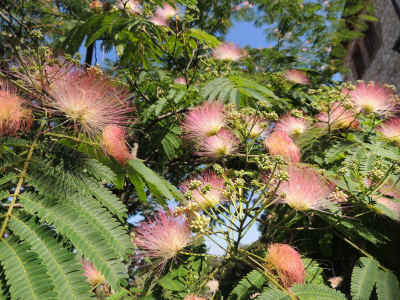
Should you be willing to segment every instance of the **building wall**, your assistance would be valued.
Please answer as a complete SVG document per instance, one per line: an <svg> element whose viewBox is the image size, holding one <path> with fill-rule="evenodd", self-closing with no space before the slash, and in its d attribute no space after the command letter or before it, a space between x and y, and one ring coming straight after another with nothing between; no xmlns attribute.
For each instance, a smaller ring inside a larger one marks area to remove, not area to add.
<svg viewBox="0 0 400 300"><path fill-rule="evenodd" d="M344 77L347 80L356 80L360 79L369 81L371 80L395 85L400 91L400 53L393 50L396 41L400 36L400 20L392 4L391 0L375 0L376 16L380 22L374 22L369 24L369 28L364 38L352 42L349 46L348 56L346 62L352 71ZM396 0L400 4L400 0Z"/></svg>

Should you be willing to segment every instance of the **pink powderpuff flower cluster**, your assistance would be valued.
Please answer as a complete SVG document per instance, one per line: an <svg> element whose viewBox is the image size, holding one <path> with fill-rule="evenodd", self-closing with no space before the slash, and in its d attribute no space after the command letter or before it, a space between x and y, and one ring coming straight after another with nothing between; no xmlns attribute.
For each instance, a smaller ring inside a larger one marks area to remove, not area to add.
<svg viewBox="0 0 400 300"><path fill-rule="evenodd" d="M327 112L322 112L317 115L317 119L321 122L317 124L320 127L326 127L330 126L331 129L341 129L348 128L359 129L359 124L354 113L346 108L340 102L336 102L332 104L328 114Z"/></svg>
<svg viewBox="0 0 400 300"><path fill-rule="evenodd" d="M213 158L218 158L229 155L233 153L237 150L239 142L235 135L226 129L224 128L214 135L206 138L202 140L199 144L199 151L195 153L200 156L205 156Z"/></svg>
<svg viewBox="0 0 400 300"><path fill-rule="evenodd" d="M84 272L84 274L87 278L88 282L93 286L97 286L105 282L105 278L93 265L93 264L86 259L82 259L81 264L82 264L82 268Z"/></svg>
<svg viewBox="0 0 400 300"><path fill-rule="evenodd" d="M375 201L376 201L378 205L383 205L386 209L390 210L393 216L396 220L400 221L400 190L394 186L390 184L387 184L378 191L383 194L381 197L376 197ZM378 209L379 211L379 206Z"/></svg>
<svg viewBox="0 0 400 300"><path fill-rule="evenodd" d="M168 3L164 3L162 7L158 7L152 17L149 21L156 25L161 26L168 26L168 21L178 13L178 11L170 5Z"/></svg>
<svg viewBox="0 0 400 300"><path fill-rule="evenodd" d="M310 84L310 81L306 73L302 71L293 69L294 70L288 70L284 73L284 77L288 80L294 83L300 84L302 85L306 85Z"/></svg>
<svg viewBox="0 0 400 300"><path fill-rule="evenodd" d="M16 90L8 85L6 82L0 82L0 136L6 135L15 136L18 132L23 133L29 131L32 121L32 111L25 107L26 103L23 99L18 96Z"/></svg>
<svg viewBox="0 0 400 300"><path fill-rule="evenodd" d="M101 133L107 125L124 125L128 123L128 118L127 114L133 110L127 104L124 100L127 96L127 92L121 89L115 87L102 75L91 74L79 69L75 69L54 81L47 89L48 94L52 96L47 99L46 103L53 111L62 113L76 125L79 125L84 132L90 137L95 136Z"/></svg>
<svg viewBox="0 0 400 300"><path fill-rule="evenodd" d="M223 104L218 102L204 102L203 104L192 109L185 115L185 120L182 124L182 130L186 138L190 139L196 143L199 149L199 151L195 153L200 156L205 156L215 158L231 154L236 150L239 142L235 135L228 130L224 128L225 123L225 115L223 109Z"/></svg>
<svg viewBox="0 0 400 300"><path fill-rule="evenodd" d="M285 288L289 288L295 284L303 284L305 280L305 269L300 255L294 248L287 244L273 243L268 246L267 262L276 272L282 284Z"/></svg>
<svg viewBox="0 0 400 300"><path fill-rule="evenodd" d="M225 188L225 184L224 179L218 176L213 172L209 170L205 170L201 175L190 178L182 183L180 187L183 193L185 193L190 190L190 185L193 180L200 181L201 185L192 191L192 201L196 204L202 209L205 210L208 208L217 206L220 202L224 201L223 193ZM202 191L205 187L209 187L206 191Z"/></svg>
<svg viewBox="0 0 400 300"><path fill-rule="evenodd" d="M278 131L282 131L284 132L291 137L301 134L305 132L309 125L307 121L305 119L301 118L294 117L289 114L287 114L281 118L276 124L274 130Z"/></svg>
<svg viewBox="0 0 400 300"><path fill-rule="evenodd" d="M278 192L285 194L282 202L287 204L293 208L300 211L311 210L323 210L328 208L331 203L330 197L332 192L334 192L334 186L314 170L308 167L292 165L289 165L288 174L288 181L282 182L279 187Z"/></svg>
<svg viewBox="0 0 400 300"><path fill-rule="evenodd" d="M246 125L246 130L249 138L254 139L258 138L259 136L263 134L266 129L267 125L268 127L268 122L259 117L253 116L248 116L244 121Z"/></svg>
<svg viewBox="0 0 400 300"><path fill-rule="evenodd" d="M189 295L185 296L184 300L206 300L206 299L196 295Z"/></svg>
<svg viewBox="0 0 400 300"><path fill-rule="evenodd" d="M101 141L103 148L104 152L111 156L122 164L125 164L127 160L134 159L133 155L129 151L126 141L126 134L125 129L119 126L115 125L107 125L104 129L102 133L102 141Z"/></svg>
<svg viewBox="0 0 400 300"><path fill-rule="evenodd" d="M135 0L118 0L116 3L116 7L119 9L123 10L127 10L129 13L134 14L141 14L143 11L139 1Z"/></svg>
<svg viewBox="0 0 400 300"><path fill-rule="evenodd" d="M381 84L376 83L372 82L368 83L363 82L359 82L356 86L354 90L344 90L344 94L346 91L358 111L363 111L372 112L381 115L388 115L392 114L397 111L397 98L393 90Z"/></svg>
<svg viewBox="0 0 400 300"><path fill-rule="evenodd" d="M174 82L178 84L181 84L186 85L187 83L185 78L183 77L179 77L177 78L176 78Z"/></svg>
<svg viewBox="0 0 400 300"><path fill-rule="evenodd" d="M246 51L243 49L232 43L223 43L214 49L213 49L211 54L214 58L218 60L222 60L237 61L244 57L248 55Z"/></svg>
<svg viewBox="0 0 400 300"><path fill-rule="evenodd" d="M223 109L223 104L219 102L204 102L203 104L196 107L192 109L186 114L185 119L182 125L183 132L187 138L194 140L201 140L216 134L225 124L225 115Z"/></svg>
<svg viewBox="0 0 400 300"><path fill-rule="evenodd" d="M272 132L269 136L266 137L264 141L264 145L271 155L280 155L284 159L289 162L293 163L300 162L301 153L299 148L289 136L285 131L277 130Z"/></svg>
<svg viewBox="0 0 400 300"><path fill-rule="evenodd" d="M183 217L174 217L162 211L161 211L156 214L152 220L148 220L142 223L136 230L136 234L135 243L139 250L138 253L143 257L147 257L159 260L161 265L165 265L167 261L173 258L183 249L192 243L192 239L189 225Z"/></svg>
<svg viewBox="0 0 400 300"><path fill-rule="evenodd" d="M400 118L396 117L386 121L377 128L377 131L381 133L384 137L391 141L392 141L396 142L400 147Z"/></svg>

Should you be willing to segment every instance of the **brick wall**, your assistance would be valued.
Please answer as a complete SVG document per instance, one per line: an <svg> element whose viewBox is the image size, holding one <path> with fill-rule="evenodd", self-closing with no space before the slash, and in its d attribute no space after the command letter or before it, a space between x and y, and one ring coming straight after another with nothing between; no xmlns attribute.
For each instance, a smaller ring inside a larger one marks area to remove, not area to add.
<svg viewBox="0 0 400 300"><path fill-rule="evenodd" d="M351 72L345 76L345 80L355 80L359 79L368 80L372 80L385 83L394 84L400 91L400 53L393 50L396 41L400 35L400 21L392 4L391 0L376 0L376 16L380 21L369 24L369 28L364 38L354 41L349 45L348 52L346 59L346 64L350 67ZM396 0L400 4L400 0Z"/></svg>

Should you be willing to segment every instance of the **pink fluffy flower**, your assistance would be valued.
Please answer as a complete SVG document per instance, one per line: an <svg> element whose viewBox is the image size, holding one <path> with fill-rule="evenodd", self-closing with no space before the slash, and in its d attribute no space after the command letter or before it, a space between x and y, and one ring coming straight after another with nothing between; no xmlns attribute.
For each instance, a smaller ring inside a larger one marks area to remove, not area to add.
<svg viewBox="0 0 400 300"><path fill-rule="evenodd" d="M196 295L188 295L183 299L186 300L206 300L206 299Z"/></svg>
<svg viewBox="0 0 400 300"><path fill-rule="evenodd" d="M23 133L29 131L32 121L32 114L31 110L24 107L26 103L23 99L18 96L15 90L4 82L0 82L0 136L7 135L15 135L19 132Z"/></svg>
<svg viewBox="0 0 400 300"><path fill-rule="evenodd" d="M359 124L353 112L347 109L340 103L337 102L332 104L329 114L326 112L322 112L317 115L317 119L322 122L317 124L322 127L327 127L329 124L332 129L337 129L350 128L359 129Z"/></svg>
<svg viewBox="0 0 400 300"><path fill-rule="evenodd" d="M303 284L305 280L305 269L301 259L300 255L294 248L287 244L274 243L268 246L268 252L267 261L270 266L275 270L284 287L289 288L295 284Z"/></svg>
<svg viewBox="0 0 400 300"><path fill-rule="evenodd" d="M64 75L53 82L48 88L48 92L51 97L45 103L56 112L61 112L75 124L79 124L84 132L90 136L100 134L106 125L123 125L128 123L128 118L127 113L132 111L123 100L127 95L126 91L114 87L105 77L87 73L82 70L75 70Z"/></svg>
<svg viewBox="0 0 400 300"><path fill-rule="evenodd" d="M304 119L302 118L298 118L294 117L289 114L287 114L281 118L277 123L275 127L275 130L286 132L285 133L290 136L293 136L301 134L305 132L308 126L308 122Z"/></svg>
<svg viewBox="0 0 400 300"><path fill-rule="evenodd" d="M235 135L229 131L225 129L221 129L216 135L210 136L203 139L200 143L200 151L195 154L201 156L205 156L215 158L219 158L234 153L237 149L239 142Z"/></svg>
<svg viewBox="0 0 400 300"><path fill-rule="evenodd" d="M383 206L384 207L391 212L393 218L399 221L400 221L400 190L391 184L387 184L378 191L384 195L381 196L376 198L375 200L377 204L377 209L379 213L379 206Z"/></svg>
<svg viewBox="0 0 400 300"><path fill-rule="evenodd" d="M185 121L182 125L183 131L189 139L202 139L216 134L225 124L225 115L223 111L223 104L219 102L204 102L203 104L192 109L186 115Z"/></svg>
<svg viewBox="0 0 400 300"><path fill-rule="evenodd" d="M179 77L177 78L176 78L174 82L178 84L181 84L186 85L187 83L185 78L183 77Z"/></svg>
<svg viewBox="0 0 400 300"><path fill-rule="evenodd" d="M82 264L82 268L84 272L84 274L87 278L88 282L93 286L96 286L105 282L105 277L94 267L92 263L91 263L86 259L82 259L81 264Z"/></svg>
<svg viewBox="0 0 400 300"><path fill-rule="evenodd" d="M105 153L111 156L118 161L123 164L125 164L127 160L134 159L133 155L130 153L126 143L125 130L121 127L114 125L107 125L104 129L102 135L102 145Z"/></svg>
<svg viewBox="0 0 400 300"><path fill-rule="evenodd" d="M243 49L232 43L222 43L212 51L212 55L215 59L222 60L226 60L237 61L246 56L247 56L247 52Z"/></svg>
<svg viewBox="0 0 400 300"><path fill-rule="evenodd" d="M264 141L265 148L266 147L271 155L279 155L283 157L286 161L293 162L300 162L300 157L301 155L299 147L296 145L286 132L282 131L275 131L268 136Z"/></svg>
<svg viewBox="0 0 400 300"><path fill-rule="evenodd" d="M386 121L381 125L377 128L377 131L381 133L386 139L396 142L400 147L400 118L396 117Z"/></svg>
<svg viewBox="0 0 400 300"><path fill-rule="evenodd" d="M202 209L206 209L210 208L217 206L220 202L224 201L223 193L225 188L225 184L224 179L218 176L214 172L207 170L200 175L189 179L182 183L180 187L183 193L185 193L190 190L190 185L193 180L200 181L201 185L192 191L192 200Z"/></svg>
<svg viewBox="0 0 400 300"><path fill-rule="evenodd" d="M157 15L152 16L149 20L149 21L155 25L160 26L166 26L164 27L168 26L168 19L163 18Z"/></svg>
<svg viewBox="0 0 400 300"><path fill-rule="evenodd" d="M157 213L152 220L148 220L140 225L136 230L136 234L135 243L139 249L139 253L143 256L160 260L162 265L177 255L184 248L191 244L192 240L189 225L186 220L181 217L174 217L162 211Z"/></svg>
<svg viewBox="0 0 400 300"><path fill-rule="evenodd" d="M254 139L259 137L265 130L268 125L267 121L259 117L251 116L253 117L248 116L245 120L248 137Z"/></svg>
<svg viewBox="0 0 400 300"><path fill-rule="evenodd" d="M139 2L135 0L118 0L116 4L116 5L118 9L127 10L129 13L134 14L140 14L144 11L143 10Z"/></svg>
<svg viewBox="0 0 400 300"><path fill-rule="evenodd" d="M215 280L211 280L207 282L206 287L209 289L211 293L215 293L219 288L219 281L214 279Z"/></svg>
<svg viewBox="0 0 400 300"><path fill-rule="evenodd" d="M167 3L164 3L162 7L158 7L155 12L155 15L167 20L175 16L178 12L177 10Z"/></svg>
<svg viewBox="0 0 400 300"><path fill-rule="evenodd" d="M295 83L299 84L306 85L310 84L310 81L305 72L298 70L292 69L294 70L288 70L284 73L284 77L288 80Z"/></svg>
<svg viewBox="0 0 400 300"><path fill-rule="evenodd" d="M351 100L359 111L366 111L384 115L391 114L396 111L396 106L397 106L395 94L393 90L382 85L377 83L371 82L369 83L361 82L356 85L354 90L347 91L349 96Z"/></svg>
<svg viewBox="0 0 400 300"><path fill-rule="evenodd" d="M328 208L331 202L330 195L334 190L333 184L331 184L313 169L306 167L291 165L290 164L288 172L288 181L282 182L279 187L279 192L285 195L282 202L287 204L297 210L322 210Z"/></svg>

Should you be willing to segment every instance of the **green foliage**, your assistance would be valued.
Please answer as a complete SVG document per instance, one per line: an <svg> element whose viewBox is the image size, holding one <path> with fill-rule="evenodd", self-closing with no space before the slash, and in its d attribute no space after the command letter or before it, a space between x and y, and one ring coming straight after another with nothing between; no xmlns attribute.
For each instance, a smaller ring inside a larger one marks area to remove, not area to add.
<svg viewBox="0 0 400 300"><path fill-rule="evenodd" d="M51 279L46 271L46 269L38 257L36 253L30 250L28 245L24 243L21 243L13 239L2 239L0 242L0 258L1 264L5 271L6 278L11 286L10 293L12 298L21 300L25 299L42 300L40 299L53 300L57 299Z"/></svg>
<svg viewBox="0 0 400 300"><path fill-rule="evenodd" d="M32 251L38 254L39 257L47 269L48 274L55 284L53 289L57 294L57 299L63 300L71 299L69 300L89 299L89 287L85 279L82 275L81 265L76 255L65 249L54 238L54 233L49 228L39 225L32 220L25 218L20 218L14 215L10 221L10 229L21 239L26 241L30 246Z"/></svg>
<svg viewBox="0 0 400 300"><path fill-rule="evenodd" d="M266 106L271 106L271 103L276 103L279 99L271 90L259 84L253 80L248 79L244 77L231 75L229 78L218 78L208 83L203 89L202 94L205 99L214 100L222 100L229 103L236 104L238 107L243 106L254 106L254 100L261 102Z"/></svg>
<svg viewBox="0 0 400 300"><path fill-rule="evenodd" d="M291 292L301 300L313 300L317 299L324 300L346 300L345 295L338 291L322 285L304 284L306 285L296 285L291 288ZM266 288L259 297L255 298L258 300L288 300L292 299L288 294L276 289Z"/></svg>
<svg viewBox="0 0 400 300"><path fill-rule="evenodd" d="M249 296L253 294L254 292L259 290L263 285L265 283L265 279L263 274L256 270L253 270L244 277L239 282L229 295L228 299L234 300L235 299L240 300L249 299Z"/></svg>
<svg viewBox="0 0 400 300"><path fill-rule="evenodd" d="M379 300L390 299L400 299L400 291L399 282L396 276L389 270L381 269L377 261L373 259L365 257L361 257L360 260L353 270L351 281L351 291L352 299L357 300L369 300L372 292L375 286Z"/></svg>

